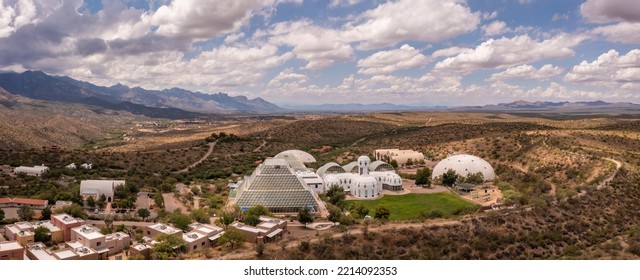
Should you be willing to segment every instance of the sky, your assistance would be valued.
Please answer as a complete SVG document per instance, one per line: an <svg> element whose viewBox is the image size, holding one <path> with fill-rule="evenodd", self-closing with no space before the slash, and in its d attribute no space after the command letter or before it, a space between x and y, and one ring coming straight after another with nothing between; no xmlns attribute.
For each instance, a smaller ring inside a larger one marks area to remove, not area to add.
<svg viewBox="0 0 640 280"><path fill-rule="evenodd" d="M253 98L260 97L277 104L389 103L426 106L442 105L449 106L493 104L519 100L536 101L581 101L598 100L640 103L640 3L636 0L407 0L385 1L370 0L158 0L154 1L122 0L103 1L95 0L0 0L0 71L40 70L52 75L63 75L105 86L118 83L150 89L181 88L208 93L224 92Z"/></svg>

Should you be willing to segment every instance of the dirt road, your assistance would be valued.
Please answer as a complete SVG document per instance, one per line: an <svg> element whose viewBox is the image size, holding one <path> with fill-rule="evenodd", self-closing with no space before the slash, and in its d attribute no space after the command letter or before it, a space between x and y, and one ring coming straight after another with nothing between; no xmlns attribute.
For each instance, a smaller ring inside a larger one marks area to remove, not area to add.
<svg viewBox="0 0 640 280"><path fill-rule="evenodd" d="M206 154L199 160L195 162L189 166L177 172L180 173L185 173L189 171L189 169L196 167L197 165L201 163L209 157L213 151L214 148L217 143L217 140L208 144L209 148Z"/></svg>

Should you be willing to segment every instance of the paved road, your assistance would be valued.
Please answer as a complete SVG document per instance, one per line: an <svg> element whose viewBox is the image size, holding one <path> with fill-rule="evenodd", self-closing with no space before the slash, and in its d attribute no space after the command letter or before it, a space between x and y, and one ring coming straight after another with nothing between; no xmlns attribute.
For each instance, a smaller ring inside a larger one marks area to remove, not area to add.
<svg viewBox="0 0 640 280"><path fill-rule="evenodd" d="M180 173L185 173L189 171L189 169L196 167L197 165L201 163L209 157L213 151L213 149L217 143L217 140L208 144L209 148L206 154L199 160L195 162L186 168L179 171L177 172Z"/></svg>

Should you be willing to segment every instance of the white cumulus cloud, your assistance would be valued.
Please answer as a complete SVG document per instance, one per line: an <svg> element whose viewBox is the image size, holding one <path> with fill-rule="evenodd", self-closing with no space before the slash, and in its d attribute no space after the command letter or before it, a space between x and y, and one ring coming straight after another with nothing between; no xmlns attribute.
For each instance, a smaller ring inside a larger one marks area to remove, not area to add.
<svg viewBox="0 0 640 280"><path fill-rule="evenodd" d="M375 53L370 56L358 61L357 66L361 68L357 73L370 75L389 74L396 71L415 68L423 66L430 61L430 59L412 46L406 44L397 49L386 51L382 51Z"/></svg>

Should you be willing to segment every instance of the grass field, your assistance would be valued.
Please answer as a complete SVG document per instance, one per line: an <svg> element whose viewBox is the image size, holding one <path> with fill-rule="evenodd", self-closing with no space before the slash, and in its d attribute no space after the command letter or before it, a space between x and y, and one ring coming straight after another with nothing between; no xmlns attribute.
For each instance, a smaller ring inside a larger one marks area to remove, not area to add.
<svg viewBox="0 0 640 280"><path fill-rule="evenodd" d="M389 220L396 221L419 219L427 217L427 214L435 210L439 211L444 217L472 212L476 210L477 206L451 194L445 193L436 193L432 194L425 194L389 195L383 197L377 200L371 200L357 201L353 200L347 201L347 209L351 204L359 202L369 209L369 215L373 217L375 213L375 208L379 205L383 205L390 210L390 215Z"/></svg>

